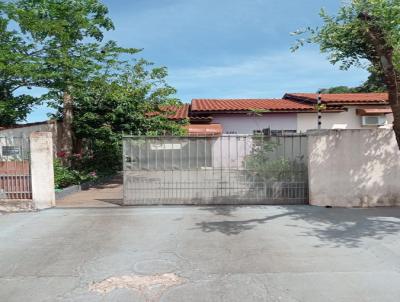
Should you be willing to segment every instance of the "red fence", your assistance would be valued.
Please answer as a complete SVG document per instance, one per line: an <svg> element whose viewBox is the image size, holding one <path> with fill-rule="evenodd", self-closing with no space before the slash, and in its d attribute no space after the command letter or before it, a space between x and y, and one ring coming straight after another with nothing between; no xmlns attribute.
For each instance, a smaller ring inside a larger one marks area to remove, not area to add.
<svg viewBox="0 0 400 302"><path fill-rule="evenodd" d="M17 137L0 137L0 200L5 199L31 199L32 197L30 168L29 155L29 141L27 138Z"/></svg>

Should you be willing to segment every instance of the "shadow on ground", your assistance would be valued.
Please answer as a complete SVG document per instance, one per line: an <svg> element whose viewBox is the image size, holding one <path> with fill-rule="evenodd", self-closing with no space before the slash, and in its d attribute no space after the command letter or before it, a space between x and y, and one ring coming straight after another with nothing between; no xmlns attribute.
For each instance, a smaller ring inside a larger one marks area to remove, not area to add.
<svg viewBox="0 0 400 302"><path fill-rule="evenodd" d="M274 215L269 215L256 219L234 220L236 211L244 207L236 206L203 207L201 211L208 211L218 216L226 217L226 220L216 221L204 221L196 224L196 228L208 233L213 232L219 232L228 236L237 235L243 232L251 230L262 224L266 224L276 219L289 218L288 222L285 226L301 229L301 236L313 236L318 238L325 244L337 246L359 247L363 239L367 238L380 239L387 235L400 233L400 208L349 209L341 208L334 208L330 209L307 206L280 206L275 208ZM252 207L252 209L258 208L261 213L268 212L267 207Z"/></svg>

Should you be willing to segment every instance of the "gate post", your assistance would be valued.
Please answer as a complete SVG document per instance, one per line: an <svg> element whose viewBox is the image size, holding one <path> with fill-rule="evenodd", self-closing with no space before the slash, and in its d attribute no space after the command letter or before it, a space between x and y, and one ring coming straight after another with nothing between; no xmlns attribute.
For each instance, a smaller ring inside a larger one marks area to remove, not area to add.
<svg viewBox="0 0 400 302"><path fill-rule="evenodd" d="M52 132L34 132L30 134L31 170L32 199L35 209L43 209L50 208L55 206L54 174L53 165L53 149Z"/></svg>

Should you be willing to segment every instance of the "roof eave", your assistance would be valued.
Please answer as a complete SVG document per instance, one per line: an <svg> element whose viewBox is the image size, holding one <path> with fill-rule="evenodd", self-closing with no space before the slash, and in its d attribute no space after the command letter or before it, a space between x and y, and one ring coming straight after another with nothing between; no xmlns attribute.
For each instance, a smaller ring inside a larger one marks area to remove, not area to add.
<svg viewBox="0 0 400 302"><path fill-rule="evenodd" d="M211 110L213 111L207 110L192 110L191 113L194 114L247 114L254 113L256 113L252 111L250 110ZM288 109L284 109L280 110L275 109L273 110L267 110L264 112L255 112L258 114L280 113L290 113L307 112L311 112L316 110L312 109L294 109L292 110Z"/></svg>

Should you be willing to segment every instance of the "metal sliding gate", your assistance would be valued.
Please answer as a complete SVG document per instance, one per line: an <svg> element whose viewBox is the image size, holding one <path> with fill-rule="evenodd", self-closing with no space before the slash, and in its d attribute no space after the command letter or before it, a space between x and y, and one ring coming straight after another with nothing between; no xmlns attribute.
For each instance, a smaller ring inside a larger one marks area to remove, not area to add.
<svg viewBox="0 0 400 302"><path fill-rule="evenodd" d="M16 199L20 200L32 198L30 167L30 154L29 139L26 137L22 137L0 136L0 201L5 200Z"/></svg>
<svg viewBox="0 0 400 302"><path fill-rule="evenodd" d="M172 204L303 204L308 203L307 150L307 136L301 135L273 136L226 135L215 137L165 137L127 136L123 138L124 184L124 204L131 205Z"/></svg>

